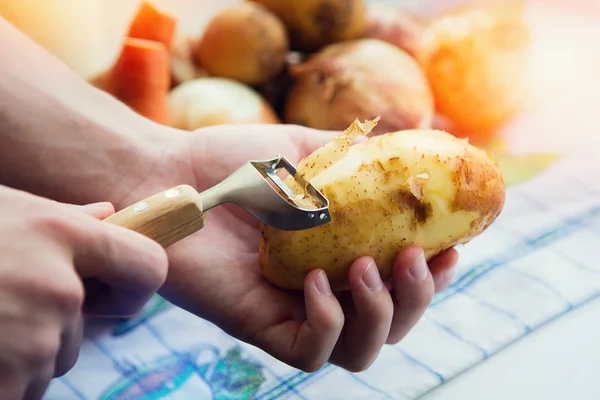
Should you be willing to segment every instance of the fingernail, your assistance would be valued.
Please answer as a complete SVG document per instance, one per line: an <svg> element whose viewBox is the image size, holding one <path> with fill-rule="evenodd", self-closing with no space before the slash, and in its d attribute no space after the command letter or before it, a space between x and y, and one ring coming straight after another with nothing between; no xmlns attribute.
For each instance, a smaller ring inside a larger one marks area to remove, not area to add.
<svg viewBox="0 0 600 400"><path fill-rule="evenodd" d="M324 272L319 272L315 280L315 285L318 291L323 295L327 296L331 296L332 294L331 288L326 275Z"/></svg>
<svg viewBox="0 0 600 400"><path fill-rule="evenodd" d="M417 259L416 259L414 263L409 269L409 273L417 280L421 281L427 278L428 274L428 268L423 252Z"/></svg>
<svg viewBox="0 0 600 400"><path fill-rule="evenodd" d="M374 262L370 262L365 271L362 277L364 283L370 290L375 291L379 291L382 287L383 284L378 270Z"/></svg>

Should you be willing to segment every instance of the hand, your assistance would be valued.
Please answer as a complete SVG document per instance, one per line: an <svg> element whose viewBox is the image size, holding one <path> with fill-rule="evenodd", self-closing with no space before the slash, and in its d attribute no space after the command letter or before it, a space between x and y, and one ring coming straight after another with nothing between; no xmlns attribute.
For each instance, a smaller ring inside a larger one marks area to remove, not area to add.
<svg viewBox="0 0 600 400"><path fill-rule="evenodd" d="M441 289L449 283L451 269L457 258L455 250L449 250L428 264L423 260L421 249L412 247L400 252L394 266L394 280L383 287L372 258L364 257L355 261L350 270L351 291L332 296L324 271L314 270L306 278L304 295L280 290L263 280L257 261L259 240L258 223L238 207L223 205L208 211L205 229L168 248L171 269L166 284L160 293L180 307L214 322L231 335L261 348L282 361L305 371L313 371L330 362L352 371L362 371L371 364L384 344L399 342L419 319L430 302L435 289ZM220 126L182 135L183 140L169 148L172 159L160 162L166 169L178 164L179 170L171 172L172 180L159 182L154 175L122 205L126 206L158 191L183 182L202 190L216 184L249 159L269 158L281 153L295 163L331 138L333 134L290 126Z"/></svg>
<svg viewBox="0 0 600 400"><path fill-rule="evenodd" d="M154 242L139 234L96 220L105 218L115 211L110 203L103 203L81 207L62 204L0 186L0 399L41 399L51 378L63 375L72 368L78 356L82 333L82 313L104 316L127 316L137 312L163 283L167 273L167 261L165 251Z"/></svg>

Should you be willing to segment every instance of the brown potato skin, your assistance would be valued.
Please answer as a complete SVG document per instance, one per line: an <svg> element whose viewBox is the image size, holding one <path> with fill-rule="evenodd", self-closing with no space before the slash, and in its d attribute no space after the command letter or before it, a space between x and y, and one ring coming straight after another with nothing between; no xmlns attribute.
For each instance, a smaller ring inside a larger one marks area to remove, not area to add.
<svg viewBox="0 0 600 400"><path fill-rule="evenodd" d="M365 0L250 0L250 1L262 4L278 15L285 24L289 33L292 50L311 53L317 51L327 45L337 42L359 38L364 31L367 21Z"/></svg>
<svg viewBox="0 0 600 400"><path fill-rule="evenodd" d="M312 269L321 268L325 270L334 290L349 289L348 274L351 263L361 256L373 256L383 280L392 278L392 265L397 254L401 249L414 244L423 246L427 260L451 247L467 242L487 229L504 207L505 193L503 177L495 162L484 152L446 133L432 130L416 130L382 135L371 138L368 143L352 146L388 149L393 146L398 156L388 155L374 162L361 165L357 170L348 172L346 178L320 186L318 176L312 182L329 199L332 222L321 227L299 231L280 231L264 225L261 228L259 263L264 277L275 286L285 289L302 290L305 277ZM420 200L403 184L407 178L427 171L431 176L429 186L425 186L424 197ZM422 136L429 137L428 142L420 142ZM446 149L446 142L450 143L450 149Z"/></svg>
<svg viewBox="0 0 600 400"><path fill-rule="evenodd" d="M399 130L429 128L433 120L434 110L434 100L424 74L419 65L412 57L402 50L384 41L373 39L360 39L333 44L326 47L305 62L290 67L290 73L294 82L288 95L283 118L286 123L302 125L317 129L341 131L350 125L354 119L369 120L381 115L381 121L372 134L377 134Z"/></svg>
<svg viewBox="0 0 600 400"><path fill-rule="evenodd" d="M261 85L278 74L283 70L287 53L289 49L289 42L285 27L279 18L265 7L259 4L251 2L245 2L230 7L215 16L209 23L200 39L194 47L194 55L199 64L211 75L233 79L251 85Z"/></svg>

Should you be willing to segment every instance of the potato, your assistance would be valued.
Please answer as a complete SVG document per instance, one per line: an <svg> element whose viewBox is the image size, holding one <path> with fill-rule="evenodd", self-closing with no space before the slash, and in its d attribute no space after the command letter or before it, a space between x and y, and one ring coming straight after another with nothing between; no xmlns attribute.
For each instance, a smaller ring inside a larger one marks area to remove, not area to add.
<svg viewBox="0 0 600 400"><path fill-rule="evenodd" d="M427 260L453 246L466 243L489 227L503 209L505 197L503 176L496 163L482 150L446 132L431 129L398 131L372 137L367 142L351 145L350 141L358 134L371 131L373 123L367 127L356 121L341 136L298 163L298 173L307 179L329 199L332 223L315 228L298 231L282 231L263 225L259 253L259 262L264 278L280 288L301 290L307 273L319 267L325 270L334 290L343 290L349 288L348 273L351 262L362 256L374 257L383 280L391 279L393 260L402 248L411 245L423 246ZM300 197L303 191L290 176L284 180ZM312 203L306 195L298 204L309 208Z"/></svg>
<svg viewBox="0 0 600 400"><path fill-rule="evenodd" d="M526 77L528 56L530 52L530 36L527 26L517 12L503 13L480 9L467 9L441 17L431 23L422 36L416 57L419 61L426 75L435 98L436 106L439 112L449 118L456 129L456 134L476 139L478 144L482 144L492 137L496 130L522 109L527 87Z"/></svg>
<svg viewBox="0 0 600 400"><path fill-rule="evenodd" d="M261 85L278 74L283 70L289 45L286 28L279 18L265 7L257 3L247 2L237 4L223 10L211 20L194 49L195 58L211 75L232 79L251 85Z"/></svg>
<svg viewBox="0 0 600 400"><path fill-rule="evenodd" d="M367 21L367 12L365 0L250 0L264 5L277 15L285 24L289 33L292 50L304 52L314 52L326 45L346 40L359 38L365 29Z"/></svg>

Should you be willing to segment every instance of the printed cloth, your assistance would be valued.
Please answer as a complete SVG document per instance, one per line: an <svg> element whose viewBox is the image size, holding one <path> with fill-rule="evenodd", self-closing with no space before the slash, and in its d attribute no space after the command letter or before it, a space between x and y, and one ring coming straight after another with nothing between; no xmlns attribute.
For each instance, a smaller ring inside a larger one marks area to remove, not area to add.
<svg viewBox="0 0 600 400"><path fill-rule="evenodd" d="M414 399L485 359L543 324L572 310L600 293L600 269L594 251L600 237L600 166L594 157L524 156L503 161L508 186L505 210L490 229L467 245L459 247L460 261L457 276L447 290L437 294L424 317L400 344L385 348L373 366L366 372L353 374L331 365L311 374L301 372L277 361L256 348L232 339L215 326L184 311L157 297L151 300L141 314L132 319L112 324L89 325L79 361L69 374L52 382L45 398L49 400L87 399L142 400L169 399L261 400L304 399Z"/></svg>

